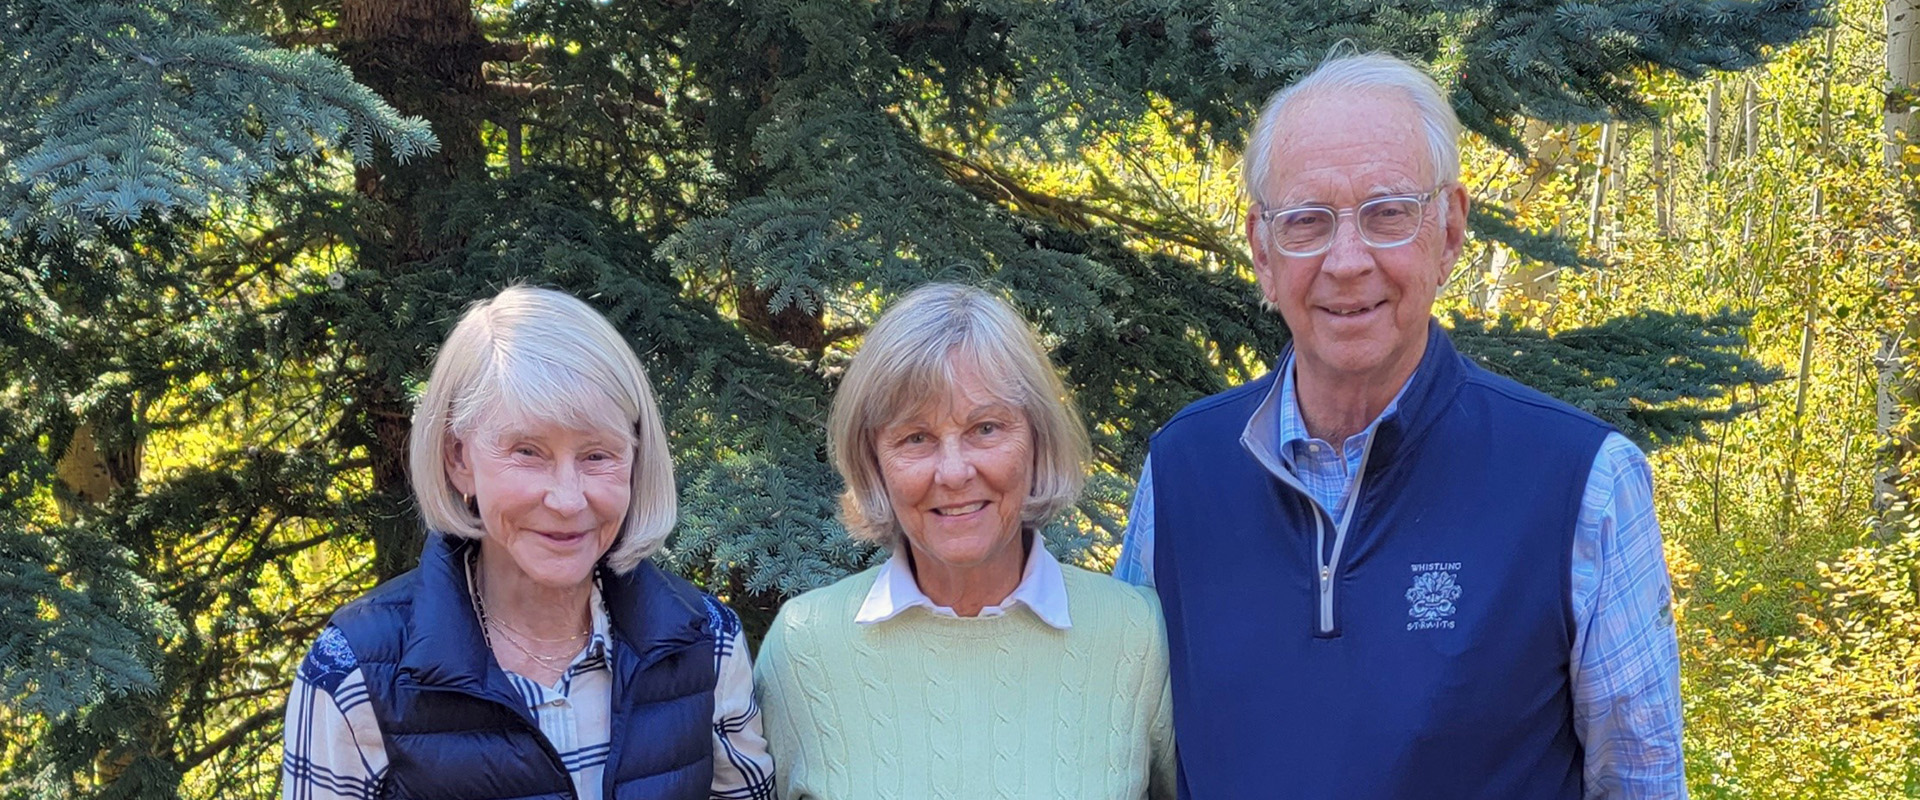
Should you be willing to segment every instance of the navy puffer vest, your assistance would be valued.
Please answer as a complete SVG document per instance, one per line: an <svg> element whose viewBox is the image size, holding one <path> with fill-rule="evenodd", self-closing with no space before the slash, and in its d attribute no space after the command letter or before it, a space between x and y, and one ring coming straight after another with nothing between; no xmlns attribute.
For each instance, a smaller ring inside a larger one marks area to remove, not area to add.
<svg viewBox="0 0 1920 800"><path fill-rule="evenodd" d="M1345 531L1292 478L1265 467L1241 439L1249 419L1273 387L1275 376L1197 402L1169 421L1150 446L1156 511L1155 578L1165 613L1183 798L1430 798L1541 800L1581 798L1583 755L1572 728L1570 566L1572 536L1593 458L1610 428L1584 413L1477 367L1458 354L1437 326L1394 414L1378 426L1355 483L1356 498Z"/></svg>
<svg viewBox="0 0 1920 800"><path fill-rule="evenodd" d="M472 608L463 563L474 542L432 534L418 568L384 584L337 611L331 622L343 632L358 660L391 762L380 793L387 798L467 800L573 798L570 775L490 652ZM712 721L716 666L708 609L701 592L645 561L624 577L601 569L601 586L611 625L612 706L610 751L604 783L608 800L706 799L712 781Z"/></svg>

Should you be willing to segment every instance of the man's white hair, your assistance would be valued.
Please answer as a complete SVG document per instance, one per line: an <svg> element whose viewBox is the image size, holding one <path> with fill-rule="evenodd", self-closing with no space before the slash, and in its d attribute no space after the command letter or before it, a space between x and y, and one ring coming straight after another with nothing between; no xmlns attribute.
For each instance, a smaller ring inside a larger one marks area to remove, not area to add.
<svg viewBox="0 0 1920 800"><path fill-rule="evenodd" d="M1458 117L1435 80L1420 67L1382 52L1331 57L1306 76L1275 92L1265 103L1248 140L1242 176L1243 185L1251 201L1265 205L1259 189L1270 167L1280 122L1295 99L1316 94L1335 95L1384 90L1404 93L1415 109L1427 139L1435 185L1456 182L1460 176L1458 138L1461 128Z"/></svg>

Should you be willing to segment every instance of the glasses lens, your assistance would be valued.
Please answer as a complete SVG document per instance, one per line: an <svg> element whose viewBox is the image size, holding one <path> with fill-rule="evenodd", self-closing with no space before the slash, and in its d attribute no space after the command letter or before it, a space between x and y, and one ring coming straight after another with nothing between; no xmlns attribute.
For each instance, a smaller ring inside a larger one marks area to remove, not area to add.
<svg viewBox="0 0 1920 800"><path fill-rule="evenodd" d="M1304 253L1316 251L1329 240L1333 233L1337 218L1331 210L1320 208L1302 208L1285 211L1275 216L1271 224L1274 242L1285 253Z"/></svg>
<svg viewBox="0 0 1920 800"><path fill-rule="evenodd" d="M1384 198L1364 203L1356 214L1363 238L1375 246L1393 246L1407 243L1415 237L1419 230L1422 219L1420 204L1417 200L1404 198Z"/></svg>

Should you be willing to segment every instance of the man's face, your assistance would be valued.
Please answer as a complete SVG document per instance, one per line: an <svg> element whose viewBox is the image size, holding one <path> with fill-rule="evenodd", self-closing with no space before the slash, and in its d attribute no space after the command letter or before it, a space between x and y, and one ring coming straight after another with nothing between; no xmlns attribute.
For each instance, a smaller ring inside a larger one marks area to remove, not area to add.
<svg viewBox="0 0 1920 800"><path fill-rule="evenodd" d="M1318 203L1344 210L1376 197L1421 193L1435 188L1428 146L1413 104L1398 93L1375 91L1338 95L1320 94L1299 97L1280 121L1266 175L1257 185L1257 202L1250 210L1246 225L1254 262L1266 300L1281 312L1294 337L1296 362L1303 379L1359 389L1396 389L1410 376L1424 352L1427 322L1437 292L1459 254L1465 231L1466 195L1457 184L1445 186L1425 206L1419 235L1406 245L1377 249L1360 240L1353 215L1342 215L1330 250L1318 256L1298 257L1283 254L1269 244L1259 212ZM1439 199L1444 194L1447 208L1442 216Z"/></svg>

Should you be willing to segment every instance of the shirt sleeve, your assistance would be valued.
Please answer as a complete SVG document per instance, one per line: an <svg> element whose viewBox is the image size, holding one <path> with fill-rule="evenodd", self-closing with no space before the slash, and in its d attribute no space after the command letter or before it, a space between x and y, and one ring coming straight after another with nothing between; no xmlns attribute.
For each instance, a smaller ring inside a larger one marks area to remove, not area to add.
<svg viewBox="0 0 1920 800"><path fill-rule="evenodd" d="M366 690L364 676L342 632L330 625L320 635L297 671L287 703L282 774L282 796L284 800L369 800L374 797L388 766L384 745Z"/></svg>
<svg viewBox="0 0 1920 800"><path fill-rule="evenodd" d="M1143 466L1129 512L1127 529L1123 539L1122 549L1113 572L1114 577L1131 584L1150 587L1154 586L1153 566L1154 554L1154 501L1152 487L1151 458Z"/></svg>
<svg viewBox="0 0 1920 800"><path fill-rule="evenodd" d="M773 764L763 732L760 712L754 697L751 656L739 620L730 609L709 597L709 610L715 625L717 679L714 691L713 741L714 751L714 772L709 797L718 800L774 800Z"/></svg>
<svg viewBox="0 0 1920 800"><path fill-rule="evenodd" d="M1644 455L1625 436L1609 434L1593 464L1574 535L1570 597L1575 617L1575 636L1570 660L1575 732L1584 747L1586 799L1685 798L1686 788L1682 751L1678 648L1672 611L1672 591L1653 505L1651 469Z"/></svg>

